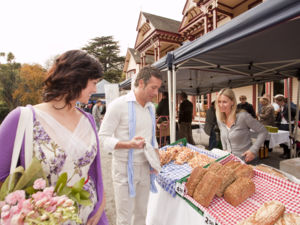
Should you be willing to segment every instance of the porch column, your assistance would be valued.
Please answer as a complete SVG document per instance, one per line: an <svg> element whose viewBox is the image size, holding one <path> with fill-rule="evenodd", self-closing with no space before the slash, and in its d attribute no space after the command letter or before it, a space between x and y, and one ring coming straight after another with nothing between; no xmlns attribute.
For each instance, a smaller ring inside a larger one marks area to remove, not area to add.
<svg viewBox="0 0 300 225"><path fill-rule="evenodd" d="M213 11L213 29L216 29L217 27L217 15L216 8L214 8Z"/></svg>
<svg viewBox="0 0 300 225"><path fill-rule="evenodd" d="M255 112L256 114L256 101L257 103L256 96L257 98L256 93L256 84L252 85L253 88L251 89L253 89L252 92L252 104Z"/></svg>
<svg viewBox="0 0 300 225"><path fill-rule="evenodd" d="M193 118L195 118L196 114L196 96L192 96L193 112Z"/></svg>
<svg viewBox="0 0 300 225"><path fill-rule="evenodd" d="M157 55L159 61L160 58L160 42L157 47Z"/></svg>

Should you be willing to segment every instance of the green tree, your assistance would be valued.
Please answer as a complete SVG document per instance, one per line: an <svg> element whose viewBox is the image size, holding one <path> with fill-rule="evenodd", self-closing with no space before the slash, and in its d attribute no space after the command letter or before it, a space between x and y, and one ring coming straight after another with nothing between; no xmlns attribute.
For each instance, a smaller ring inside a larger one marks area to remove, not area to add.
<svg viewBox="0 0 300 225"><path fill-rule="evenodd" d="M11 110L17 106L18 106L18 100L13 98L13 93L16 89L19 81L19 70L21 65L19 63L15 63L14 61L15 57L12 53L8 53L7 55L6 64L1 64L0 67L0 97L1 99L8 108L10 110Z"/></svg>
<svg viewBox="0 0 300 225"><path fill-rule="evenodd" d="M122 74L122 70L125 59L125 57L121 56L119 56L120 52L118 42L114 41L112 36L103 36L101 37L97 37L89 41L89 43L84 47L82 49L87 51L90 54L97 58L102 65L103 66L104 74L104 79L108 80L109 82L116 83L120 82Z"/></svg>

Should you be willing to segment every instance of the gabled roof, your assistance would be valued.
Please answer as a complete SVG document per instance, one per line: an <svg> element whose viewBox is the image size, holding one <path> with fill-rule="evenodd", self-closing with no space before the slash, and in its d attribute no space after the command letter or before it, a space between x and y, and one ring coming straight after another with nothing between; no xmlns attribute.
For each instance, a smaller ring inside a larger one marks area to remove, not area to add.
<svg viewBox="0 0 300 225"><path fill-rule="evenodd" d="M132 48L128 48L128 50L134 59L134 60L136 63L140 63L140 53L134 49Z"/></svg>
<svg viewBox="0 0 300 225"><path fill-rule="evenodd" d="M132 48L128 48L128 50L134 59L136 63L140 63L140 52ZM154 63L154 57L149 55L146 55L146 64L150 64Z"/></svg>
<svg viewBox="0 0 300 225"><path fill-rule="evenodd" d="M178 32L180 25L181 21L178 21L171 19L159 16L144 12L141 12L149 22L153 25L155 29L175 33L180 33Z"/></svg>

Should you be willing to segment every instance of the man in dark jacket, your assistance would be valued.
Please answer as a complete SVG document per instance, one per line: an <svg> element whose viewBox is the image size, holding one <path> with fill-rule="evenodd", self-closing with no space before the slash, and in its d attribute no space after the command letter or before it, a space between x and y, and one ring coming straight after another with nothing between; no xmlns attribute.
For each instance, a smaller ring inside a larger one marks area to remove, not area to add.
<svg viewBox="0 0 300 225"><path fill-rule="evenodd" d="M215 129L217 128L217 124L215 108L215 101L213 101L210 107L207 111L206 114L206 118L204 128L205 133L209 136L209 144L208 149L211 150L214 148L216 148L218 146L216 134Z"/></svg>
<svg viewBox="0 0 300 225"><path fill-rule="evenodd" d="M169 116L169 107L168 96L168 92L163 92L162 94L162 98L158 105L157 109L156 110L157 117L164 116ZM164 117L165 118L162 118L158 121L159 123L163 121L165 121L168 119Z"/></svg>
<svg viewBox="0 0 300 225"><path fill-rule="evenodd" d="M187 97L186 93L182 92L181 95L182 102L181 103L179 109L179 136L180 138L184 138L185 137L190 144L194 145L195 143L192 136L192 129L191 125L193 117L193 105L187 98Z"/></svg>
<svg viewBox="0 0 300 225"><path fill-rule="evenodd" d="M247 97L245 95L241 95L239 98L241 103L238 104L237 107L238 110L244 110L248 112L248 113L252 115L253 118L256 118L256 114L252 105L253 104L248 103L247 101Z"/></svg>
<svg viewBox="0 0 300 225"><path fill-rule="evenodd" d="M278 96L275 98L275 102L280 106L276 119L276 122L279 130L284 130L289 131L289 125L290 123L293 131L294 129L294 121L296 113L296 109L291 103L291 121L289 121L288 114L288 105L285 98L282 96ZM284 151L283 155L279 156L282 158L286 159L290 158L290 150L287 144L280 144Z"/></svg>

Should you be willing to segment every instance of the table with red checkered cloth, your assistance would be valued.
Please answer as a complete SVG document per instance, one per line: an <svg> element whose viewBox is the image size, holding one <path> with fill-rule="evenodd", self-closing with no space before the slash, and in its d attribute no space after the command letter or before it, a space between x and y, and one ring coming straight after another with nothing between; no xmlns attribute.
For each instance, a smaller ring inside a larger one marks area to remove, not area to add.
<svg viewBox="0 0 300 225"><path fill-rule="evenodd" d="M185 194L184 197L190 201L201 210L215 219L219 224L225 225L234 225L248 217L258 210L264 202L273 200L277 200L283 203L286 208L285 213L295 213L300 215L300 185L274 176L258 170L255 170L255 175L253 179L256 189L255 193L246 200L236 207L233 206L226 202L223 198L219 198L215 196L213 200L208 208L203 207L198 203L191 197ZM232 156L225 159L227 163L227 161L232 159L237 160L237 157ZM224 164L225 160L220 162Z"/></svg>

